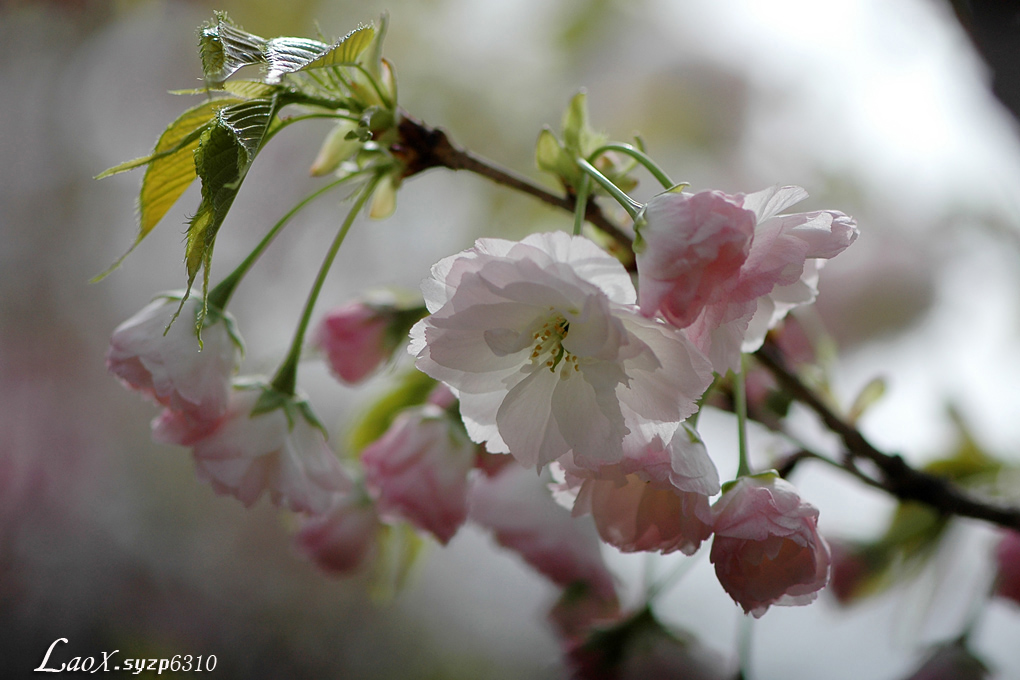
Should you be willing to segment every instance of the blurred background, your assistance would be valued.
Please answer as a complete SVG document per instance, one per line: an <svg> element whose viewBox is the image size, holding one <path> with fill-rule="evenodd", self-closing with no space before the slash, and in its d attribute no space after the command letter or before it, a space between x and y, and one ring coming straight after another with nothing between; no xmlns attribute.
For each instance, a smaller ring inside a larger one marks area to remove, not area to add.
<svg viewBox="0 0 1020 680"><path fill-rule="evenodd" d="M405 591L386 603L367 597L364 579L332 580L294 552L291 524L264 501L249 511L196 480L187 451L150 442L148 424L157 411L105 373L104 356L110 332L160 291L183 287L182 228L199 199L195 185L118 271L99 284L87 284L134 240L140 171L93 182L103 169L147 153L166 125L193 102L166 92L200 84L195 29L218 9L259 35L337 36L390 12L385 54L397 70L401 106L481 154L535 177L533 144L543 124L557 128L570 96L586 87L593 125L621 140L640 132L653 158L693 187L752 192L775 183L804 185L812 197L797 210L833 208L855 216L863 236L823 272L818 312L841 347L832 385L847 403L874 376L887 380L887 395L860 423L877 446L919 463L952 449L958 436L946 409L953 404L986 452L1020 465L1020 158L1016 122L990 92L991 76L948 3L935 0L716 0L528 0L196 1L0 0L0 395L0 675L27 677L56 638L70 639L62 658L119 650L120 659L216 654L218 678L561 678L566 674L546 614L558 591L479 531L466 526L445 550L429 550ZM757 679L903 679L917 665L927 645L954 636L970 613L968 597L988 586L987 556L997 532L961 521L935 563L913 585L845 610L825 595L811 607L776 608L754 626L753 667ZM324 309L382 284L414 289L433 262L468 246L475 237L569 228L570 217L466 175L435 170L405 183L392 219L356 223L319 302ZM231 305L247 344L244 373L271 372L285 351L304 294L343 213L338 198L326 198L302 213L251 274ZM219 237L212 279L230 272L271 224L321 183L307 172L329 123L309 123L279 135L255 164ZM663 618L733 658L739 617L703 554L658 610ZM881 528L891 500L824 469L805 465L793 481L821 511L821 528L830 536L865 537ZM977 620L972 647L1003 679L1020 677L1020 610L994 601ZM386 388L387 374L356 390L335 383L320 362L307 361L299 380L340 442L349 417ZM735 436L726 416L705 418L706 438L724 476L735 470ZM628 603L636 602L642 561L608 553ZM793 414L805 437L836 450L805 414ZM757 429L751 440L764 459L780 445ZM655 192L650 179L637 190L639 200ZM664 573L674 562L664 558L652 566Z"/></svg>

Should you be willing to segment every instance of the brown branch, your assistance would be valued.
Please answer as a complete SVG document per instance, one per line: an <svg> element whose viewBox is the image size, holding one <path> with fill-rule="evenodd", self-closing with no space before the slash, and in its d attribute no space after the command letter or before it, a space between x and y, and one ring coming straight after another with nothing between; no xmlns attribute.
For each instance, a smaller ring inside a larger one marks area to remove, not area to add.
<svg viewBox="0 0 1020 680"><path fill-rule="evenodd" d="M755 355L756 359L770 371L784 389L794 398L807 406L821 419L828 429L840 436L849 453L846 469L857 458L869 460L878 468L882 476L879 481L881 488L901 500L922 502L944 513L983 520L1020 531L1020 509L992 504L988 501L976 499L948 480L910 467L899 455L889 455L878 450L852 425L843 420L792 372L788 369L775 345L768 341Z"/></svg>
<svg viewBox="0 0 1020 680"><path fill-rule="evenodd" d="M392 154L405 164L404 177L409 177L434 167L442 167L454 170L465 170L479 175L499 184L534 197L552 206L573 212L575 207L575 198L572 194L557 195L517 173L501 166L453 143L442 128L433 128L402 112L399 127L399 141L390 146ZM634 257L631 237L604 214L598 204L590 199L586 207L585 219L612 238L624 252L626 267L633 268Z"/></svg>
<svg viewBox="0 0 1020 680"><path fill-rule="evenodd" d="M768 341L755 355L759 362L770 371L789 394L815 412L829 429L841 438L849 453L842 464L829 461L864 482L882 489L900 500L922 502L941 512L988 521L1002 526L1020 530L1020 509L995 505L972 497L950 481L910 467L900 456L887 454L878 450L851 424L842 419L793 373L788 369L776 347ZM393 155L405 165L404 178L435 167L472 172L499 184L534 197L552 206L573 212L576 200L571 194L557 195L527 178L454 144L442 129L430 127L401 111L398 141L389 146ZM631 237L605 215L596 203L590 201L586 209L585 219L612 238L623 252L626 267L634 271L634 258ZM880 470L881 479L873 479L857 468L856 459L868 459ZM802 459L820 457L806 453L789 461L789 472Z"/></svg>

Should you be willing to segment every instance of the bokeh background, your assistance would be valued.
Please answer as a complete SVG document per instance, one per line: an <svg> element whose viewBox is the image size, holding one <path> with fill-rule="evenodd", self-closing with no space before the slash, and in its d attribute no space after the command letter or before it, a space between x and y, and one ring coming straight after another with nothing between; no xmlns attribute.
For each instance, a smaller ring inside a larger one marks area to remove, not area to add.
<svg viewBox="0 0 1020 680"><path fill-rule="evenodd" d="M263 35L338 35L390 11L386 54L397 70L402 106L474 150L535 177L533 144L543 124L556 128L570 96L584 86L595 126L622 140L640 131L653 157L694 187L750 192L775 183L803 185L812 195L802 209L835 208L856 216L863 236L823 272L818 313L841 346L833 386L847 402L873 377L884 376L889 390L860 424L877 445L918 463L951 450L958 435L946 413L953 404L988 452L1020 465L1020 151L1016 123L989 91L991 77L947 3L935 0L719 0L431 0L13 1L0 2L0 621L0 676L28 677L54 639L69 638L61 658L119 650L119 659L215 654L221 678L560 678L566 673L545 614L557 590L469 526L445 549L429 549L406 590L387 602L369 598L364 579L331 580L294 552L291 523L265 503L248 510L196 480L186 450L151 443L147 426L156 408L122 389L105 371L104 354L110 331L158 292L183 286L182 225L198 201L196 185L118 271L99 284L87 284L132 243L140 172L92 181L104 168L147 153L163 128L191 102L166 92L199 84L195 29L219 8L248 30ZM935 563L911 586L846 610L824 595L813 607L771 610L754 628L753 677L784 679L906 678L929 644L955 635L989 576L986 558L996 532L961 521ZM414 289L432 262L468 246L474 237L568 228L570 217L466 175L435 170L406 183L392 219L357 223L326 286L322 308L384 284ZM303 213L255 269L231 305L247 342L246 373L271 372L284 352L302 299L343 212L337 198L326 198ZM328 125L306 124L278 136L255 164L220 235L213 272L224 275L293 203L320 185L307 171ZM658 609L663 619L698 633L703 642L733 658L739 617L703 555ZM864 537L880 528L892 501L826 470L806 465L793 480L821 511L821 527L832 536ZM386 388L387 374L358 389L341 387L314 359L302 365L300 381L340 442L350 417ZM1020 610L995 601L979 617L972 643L1001 679L1020 677ZM724 475L735 468L735 437L728 417L706 417L706 437ZM637 602L642 561L608 553L627 602ZM802 413L794 424L822 448L835 446ZM751 436L762 460L779 451L777 442L756 429ZM674 562L664 558L651 566L664 573ZM636 195L651 196L648 180Z"/></svg>

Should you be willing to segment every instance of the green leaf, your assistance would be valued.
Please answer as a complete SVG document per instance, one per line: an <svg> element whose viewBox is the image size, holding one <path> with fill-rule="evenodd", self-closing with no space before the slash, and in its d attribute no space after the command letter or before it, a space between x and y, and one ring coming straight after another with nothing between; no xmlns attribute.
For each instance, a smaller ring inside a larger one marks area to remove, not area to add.
<svg viewBox="0 0 1020 680"><path fill-rule="evenodd" d="M202 200L196 213L189 222L186 238L185 259L188 277L187 289L189 294L199 270L204 268L203 285L203 300L207 294L210 262L217 233L229 209L273 119L277 108L276 97L238 103L221 109L217 112L215 124L203 131L194 155L195 171L202 181Z"/></svg>
<svg viewBox="0 0 1020 680"><path fill-rule="evenodd" d="M360 26L336 42L332 45L313 40L301 38L277 38L269 41L266 50L266 57L269 64L269 70L266 76L266 83L276 83L284 74L319 68L354 65L362 52L371 44L375 31L371 26Z"/></svg>
<svg viewBox="0 0 1020 680"><path fill-rule="evenodd" d="M201 135L213 121L220 110L241 101L235 98L220 98L205 102L187 110L166 129L157 141L153 153L148 156L123 163L98 175L97 180L148 164L139 195L139 232L130 248L105 271L92 280L99 281L119 266L127 256L147 236L190 185L196 176L193 153L198 146Z"/></svg>
<svg viewBox="0 0 1020 680"><path fill-rule="evenodd" d="M361 26L331 45L317 40L295 37L277 37L269 40L247 32L237 26L223 13L216 13L213 21L200 30L200 54L205 78L208 82L221 83L244 66L258 64L268 66L264 81L268 84L277 84L285 74L311 69L355 64L359 55L371 44L375 31L371 26Z"/></svg>
<svg viewBox="0 0 1020 680"><path fill-rule="evenodd" d="M855 423L869 408L880 400L885 393L886 387L885 381L880 377L876 377L867 383L855 399L848 413L847 417L850 423Z"/></svg>
<svg viewBox="0 0 1020 680"><path fill-rule="evenodd" d="M233 24L224 12L216 12L213 21L202 28L199 35L199 50L205 79L210 82L218 83L223 81L242 67L249 65L266 63L265 52L267 41L263 38L249 33Z"/></svg>

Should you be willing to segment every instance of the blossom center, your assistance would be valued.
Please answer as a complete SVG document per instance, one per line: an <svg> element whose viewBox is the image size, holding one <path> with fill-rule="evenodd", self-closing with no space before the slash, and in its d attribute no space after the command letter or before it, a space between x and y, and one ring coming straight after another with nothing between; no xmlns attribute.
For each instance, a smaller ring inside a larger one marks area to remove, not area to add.
<svg viewBox="0 0 1020 680"><path fill-rule="evenodd" d="M563 347L562 343L566 338L569 332L569 323L562 316L558 315L544 322L542 327L533 334L534 346L530 357L533 365L542 366L555 373L562 364L561 377L566 379L572 371L578 371L577 357Z"/></svg>

